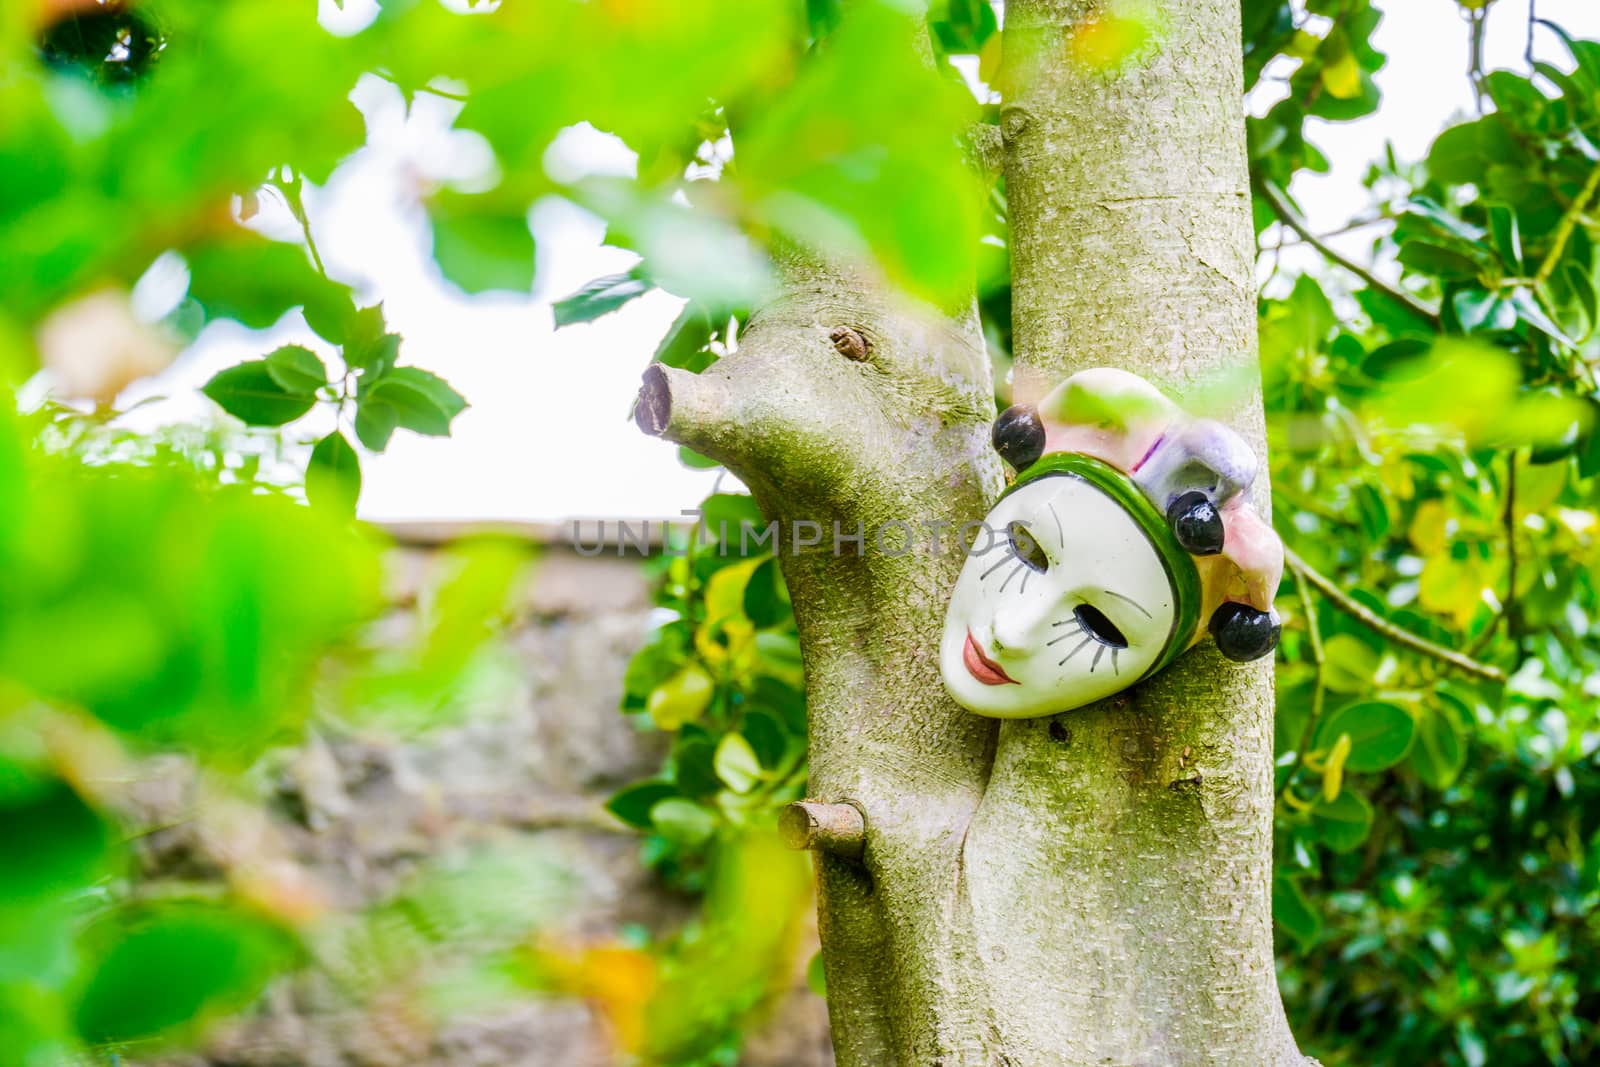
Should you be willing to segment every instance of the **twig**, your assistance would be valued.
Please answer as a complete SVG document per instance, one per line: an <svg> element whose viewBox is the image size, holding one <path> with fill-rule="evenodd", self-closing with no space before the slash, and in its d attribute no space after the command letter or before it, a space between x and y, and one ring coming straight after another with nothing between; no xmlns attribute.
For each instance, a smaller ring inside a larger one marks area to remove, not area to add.
<svg viewBox="0 0 1600 1067"><path fill-rule="evenodd" d="M288 184L280 177L276 184L292 214L300 224L311 257L318 273L326 279L327 273L312 234L308 216L304 208L303 199L304 178L297 172L292 186Z"/></svg>
<svg viewBox="0 0 1600 1067"><path fill-rule="evenodd" d="M411 88L412 93L424 93L444 99L466 103L469 99L467 95L440 89L426 85ZM406 90L392 73L382 70L374 70L373 73L380 78L400 88L403 95Z"/></svg>
<svg viewBox="0 0 1600 1067"><path fill-rule="evenodd" d="M1305 755L1311 743L1325 703L1325 655L1319 625L1310 596L1309 584L1302 572L1295 570L1296 590L1307 624L1307 630L1316 671L1312 703L1295 750L1294 762L1285 784L1285 791L1292 788L1305 762Z"/></svg>
<svg viewBox="0 0 1600 1067"><path fill-rule="evenodd" d="M1546 283L1552 275L1576 226L1600 188L1600 163L1591 172L1582 189L1563 215L1554 233L1551 245L1534 276L1534 282L1539 285Z"/></svg>
<svg viewBox="0 0 1600 1067"><path fill-rule="evenodd" d="M1285 546L1286 561L1298 579L1303 579L1322 594L1336 607L1372 630L1402 646L1436 659L1466 673L1488 680L1501 683L1506 681L1506 674L1497 667L1479 662L1471 657L1436 644L1379 616L1340 590L1330 579L1316 571L1292 550Z"/></svg>
<svg viewBox="0 0 1600 1067"><path fill-rule="evenodd" d="M1306 620L1308 636L1311 646L1312 660L1320 672L1325 660L1324 649L1320 632L1320 628L1309 594L1308 583L1299 579L1302 575L1297 571L1296 591Z"/></svg>
<svg viewBox="0 0 1600 1067"><path fill-rule="evenodd" d="M414 91L457 102L468 102L469 97L464 94L452 92L425 85L417 87Z"/></svg>
<svg viewBox="0 0 1600 1067"><path fill-rule="evenodd" d="M1344 225L1318 235L1319 239L1325 242L1331 238L1340 236L1383 223L1391 223L1395 221L1394 216L1386 214L1373 216L1351 220ZM1297 235L1296 239L1290 240L1280 240L1278 248L1290 248L1307 243Z"/></svg>
<svg viewBox="0 0 1600 1067"><path fill-rule="evenodd" d="M1268 181L1263 180L1257 183L1258 189L1281 221L1330 261L1361 279L1370 287L1387 295L1436 327L1440 324L1439 312L1410 294L1384 282L1368 269L1340 254L1318 236L1303 217L1294 209L1282 191Z"/></svg>
<svg viewBox="0 0 1600 1067"><path fill-rule="evenodd" d="M1469 81L1473 89L1476 110L1479 115L1483 115L1485 92L1483 86L1484 48L1487 7L1476 10L1469 10L1465 12L1470 23Z"/></svg>
<svg viewBox="0 0 1600 1067"><path fill-rule="evenodd" d="M1535 30L1538 22L1537 11L1537 0L1529 0L1524 58L1529 70L1530 77L1535 73L1535 54L1534 50L1535 36Z"/></svg>
<svg viewBox="0 0 1600 1067"><path fill-rule="evenodd" d="M1507 456L1507 482L1505 508L1503 516L1508 564L1506 597L1502 605L1502 613L1506 619L1508 635L1515 639L1516 635L1515 621L1517 573L1519 559L1517 545L1517 453L1514 448Z"/></svg>
<svg viewBox="0 0 1600 1067"><path fill-rule="evenodd" d="M1499 613L1488 625L1469 651L1469 655L1477 656L1491 642L1502 619L1506 622L1508 634L1514 641L1516 636L1513 615L1515 605L1518 565L1516 506L1517 488L1517 452L1514 448L1507 456L1507 476L1504 511L1502 516L1507 562L1507 581L1506 594Z"/></svg>

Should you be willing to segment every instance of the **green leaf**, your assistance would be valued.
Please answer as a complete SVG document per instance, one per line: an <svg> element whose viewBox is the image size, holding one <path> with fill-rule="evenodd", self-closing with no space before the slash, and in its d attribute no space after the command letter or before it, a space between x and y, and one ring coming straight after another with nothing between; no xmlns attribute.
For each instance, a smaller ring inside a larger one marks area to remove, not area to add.
<svg viewBox="0 0 1600 1067"><path fill-rule="evenodd" d="M1410 755L1410 763L1425 784L1436 789L1445 789L1457 779L1466 762L1466 747L1461 731L1450 709L1425 705L1417 725L1416 741Z"/></svg>
<svg viewBox="0 0 1600 1067"><path fill-rule="evenodd" d="M42 784L32 784L0 799L0 855L6 858L0 865L0 905L9 906L85 887L104 865L113 839L109 825L66 783L53 778Z"/></svg>
<svg viewBox="0 0 1600 1067"><path fill-rule="evenodd" d="M1580 890L1587 893L1600 889L1600 831L1597 831L1590 839L1580 871Z"/></svg>
<svg viewBox="0 0 1600 1067"><path fill-rule="evenodd" d="M243 1006L255 997L275 973L292 962L294 953L287 938L279 929L244 911L186 903L125 919L119 934L99 961L76 1009L76 1026L85 1040L95 1043L120 1042L156 1036Z"/></svg>
<svg viewBox="0 0 1600 1067"><path fill-rule="evenodd" d="M1442 132L1431 147L1427 159L1427 168L1432 177L1445 184L1461 184L1480 181L1491 162L1521 161L1523 154L1509 131L1503 117L1490 115L1477 120L1452 127Z"/></svg>
<svg viewBox="0 0 1600 1067"><path fill-rule="evenodd" d="M332 344L340 345L346 342L354 318L357 314L353 298L343 301L321 301L305 306L304 313L309 327L320 337Z"/></svg>
<svg viewBox="0 0 1600 1067"><path fill-rule="evenodd" d="M821 951L819 950L812 957L807 966L806 975L806 982L809 989L818 996L826 998L826 985L824 965Z"/></svg>
<svg viewBox="0 0 1600 1067"><path fill-rule="evenodd" d="M651 780L632 784L613 795L605 804L605 808L625 824L644 830L652 828L651 811L658 802L679 795L677 787L669 782Z"/></svg>
<svg viewBox="0 0 1600 1067"><path fill-rule="evenodd" d="M203 306L209 319L232 318L255 330L269 327L295 306L305 307L307 320L327 329L347 313L352 301L349 288L318 275L302 247L245 234L237 239L192 249L186 255L190 272L189 295Z"/></svg>
<svg viewBox="0 0 1600 1067"><path fill-rule="evenodd" d="M711 320L704 307L695 301L689 301L659 343L652 357L652 361L669 367L682 368L703 351L710 342L713 332Z"/></svg>
<svg viewBox="0 0 1600 1067"><path fill-rule="evenodd" d="M743 608L744 613L759 630L779 625L791 617L791 611L787 594L776 557L770 557L758 565L745 586Z"/></svg>
<svg viewBox="0 0 1600 1067"><path fill-rule="evenodd" d="M812 37L817 40L824 38L834 30L843 16L844 0L805 0L807 23Z"/></svg>
<svg viewBox="0 0 1600 1067"><path fill-rule="evenodd" d="M760 781L762 772L760 761L749 743L740 733L729 733L724 736L717 746L714 760L714 764L718 777L733 791L740 794L748 793Z"/></svg>
<svg viewBox="0 0 1600 1067"><path fill-rule="evenodd" d="M1363 773L1380 771L1393 766L1405 757L1410 748L1415 731L1415 724L1410 714L1396 704L1380 701L1367 701L1343 707L1325 716L1317 727L1313 742L1313 749L1327 750L1331 748L1341 734L1349 734L1353 746L1345 765L1347 770Z"/></svg>
<svg viewBox="0 0 1600 1067"><path fill-rule="evenodd" d="M1600 402L1590 399L1588 403L1591 417L1589 423L1589 428L1577 451L1579 478L1589 478L1600 472Z"/></svg>
<svg viewBox="0 0 1600 1067"><path fill-rule="evenodd" d="M243 363L219 372L202 388L202 392L231 415L252 426L280 426L298 419L313 407L314 397L291 393L276 381L266 360L255 360Z"/></svg>
<svg viewBox="0 0 1600 1067"><path fill-rule="evenodd" d="M369 396L359 399L354 424L355 431L358 439L364 446L375 452L382 452L399 424L397 408L382 399L375 399Z"/></svg>
<svg viewBox="0 0 1600 1067"><path fill-rule="evenodd" d="M1379 666L1379 655L1361 639L1351 634L1341 633L1329 637L1324 644L1324 677L1328 688L1338 692L1356 693L1368 689Z"/></svg>
<svg viewBox="0 0 1600 1067"><path fill-rule="evenodd" d="M328 384L326 367L315 353L299 345L286 345L275 350L266 357L268 373L273 380L287 392L297 395L313 395L316 390Z"/></svg>
<svg viewBox="0 0 1600 1067"><path fill-rule="evenodd" d="M1410 240L1402 245L1397 258L1402 265L1419 272L1445 278L1471 279L1478 276L1480 268L1471 257L1430 241Z"/></svg>
<svg viewBox="0 0 1600 1067"><path fill-rule="evenodd" d="M1484 231L1449 212L1429 198L1422 196L1414 196L1407 202L1405 214L1398 220L1397 233L1407 234L1415 225L1414 219L1423 221L1438 234L1446 238L1456 238L1451 244L1462 248L1465 253L1471 247L1471 254L1482 254L1474 247L1483 241Z"/></svg>
<svg viewBox="0 0 1600 1067"><path fill-rule="evenodd" d="M1463 332L1470 333L1481 330L1491 332L1508 330L1515 326L1517 319L1517 309L1510 301L1481 289L1467 288L1455 292L1451 298L1451 304Z"/></svg>
<svg viewBox="0 0 1600 1067"><path fill-rule="evenodd" d="M446 279L471 294L493 291L527 292L531 289L535 267L535 244L525 214L479 214L453 210L436 201L430 212L433 232L432 253ZM463 205L469 198L452 198L452 205Z"/></svg>
<svg viewBox="0 0 1600 1067"><path fill-rule="evenodd" d="M788 736L780 718L775 712L759 709L746 713L740 730L764 768L775 769L782 761L788 750Z"/></svg>
<svg viewBox="0 0 1600 1067"><path fill-rule="evenodd" d="M1348 852L1360 846L1369 834L1373 818L1372 808L1363 796L1346 786L1333 802L1319 797L1312 812L1312 825L1320 839L1334 852Z"/></svg>
<svg viewBox="0 0 1600 1067"><path fill-rule="evenodd" d="M719 462L702 455L685 446L680 446L678 450L678 459L681 464L691 469L714 469L723 465Z"/></svg>
<svg viewBox="0 0 1600 1067"><path fill-rule="evenodd" d="M741 528L747 525L759 529L761 525L761 514L752 496L738 493L716 493L708 496L701 504L702 520L710 536L721 538L725 536L730 542L738 544Z"/></svg>
<svg viewBox="0 0 1600 1067"><path fill-rule="evenodd" d="M673 777L681 793L692 798L713 795L721 786L714 764L716 746L704 736L688 738L676 746L673 759L674 767Z"/></svg>
<svg viewBox="0 0 1600 1067"><path fill-rule="evenodd" d="M1518 274L1522 272L1522 250L1517 216L1513 209L1503 204L1494 204L1489 207L1490 228L1495 248L1509 273Z"/></svg>
<svg viewBox="0 0 1600 1067"><path fill-rule="evenodd" d="M362 479L358 453L340 431L334 431L317 443L310 458L306 476L306 489L308 500L315 505L328 507L342 514L354 516L361 489Z"/></svg>
<svg viewBox="0 0 1600 1067"><path fill-rule="evenodd" d="M646 703L646 708L656 726L663 730L671 731L698 720L710 704L715 695L715 682L698 663L690 662L679 671L658 685L650 694Z"/></svg>
<svg viewBox="0 0 1600 1067"><path fill-rule="evenodd" d="M979 52L998 27L996 14L991 0L933 0L927 14L928 24L945 53L971 54Z"/></svg>
<svg viewBox="0 0 1600 1067"><path fill-rule="evenodd" d="M713 812L702 805L681 797L669 797L654 804L651 809L651 823L656 831L677 844L692 847L703 843L711 837L716 828L716 817Z"/></svg>
<svg viewBox="0 0 1600 1067"><path fill-rule="evenodd" d="M556 328L573 324L590 322L621 307L652 289L652 285L641 278L636 270L623 273L603 276L593 279L571 295L554 302L552 309Z"/></svg>
<svg viewBox="0 0 1600 1067"><path fill-rule="evenodd" d="M350 369L368 372L375 379L395 366L401 341L400 336L388 331L383 306L380 304L353 312L348 322L343 343L342 354L345 362Z"/></svg>
<svg viewBox="0 0 1600 1067"><path fill-rule="evenodd" d="M1567 263L1560 272L1560 276L1571 296L1582 310L1589 330L1600 326L1600 294L1597 294L1593 280L1585 270L1572 263Z"/></svg>
<svg viewBox="0 0 1600 1067"><path fill-rule="evenodd" d="M1513 290L1510 299L1516 310L1524 321L1546 335L1567 345L1576 347L1578 342L1568 336L1545 312L1531 290L1519 287Z"/></svg>
<svg viewBox="0 0 1600 1067"><path fill-rule="evenodd" d="M432 373L414 367L399 367L377 379L362 399L362 403L384 404L393 409L397 425L428 436L449 436L452 419L466 407L466 401L443 380Z"/></svg>
<svg viewBox="0 0 1600 1067"><path fill-rule="evenodd" d="M1320 935L1322 924L1321 916L1306 896L1298 880L1279 874L1273 880L1273 916L1278 925L1296 939L1302 949L1310 948Z"/></svg>

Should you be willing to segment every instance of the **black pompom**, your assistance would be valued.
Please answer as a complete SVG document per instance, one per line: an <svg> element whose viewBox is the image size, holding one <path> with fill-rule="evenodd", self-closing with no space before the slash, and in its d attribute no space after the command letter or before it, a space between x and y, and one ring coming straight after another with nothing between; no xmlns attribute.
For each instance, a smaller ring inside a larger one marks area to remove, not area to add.
<svg viewBox="0 0 1600 1067"><path fill-rule="evenodd" d="M1226 602L1217 609L1210 620L1209 628L1222 655L1235 662L1249 662L1270 654L1278 644L1281 626L1274 612L1262 612L1247 605L1235 602Z"/></svg>
<svg viewBox="0 0 1600 1067"><path fill-rule="evenodd" d="M1179 543L1190 553L1196 555L1210 555L1222 552L1225 536L1223 521L1217 509L1205 494L1199 491L1190 491L1178 496L1167 509L1167 521Z"/></svg>
<svg viewBox="0 0 1600 1067"><path fill-rule="evenodd" d="M1041 457L1045 443L1045 432L1036 410L1027 405L1013 405L1000 414L993 424L992 443L998 454L1015 470L1022 471Z"/></svg>

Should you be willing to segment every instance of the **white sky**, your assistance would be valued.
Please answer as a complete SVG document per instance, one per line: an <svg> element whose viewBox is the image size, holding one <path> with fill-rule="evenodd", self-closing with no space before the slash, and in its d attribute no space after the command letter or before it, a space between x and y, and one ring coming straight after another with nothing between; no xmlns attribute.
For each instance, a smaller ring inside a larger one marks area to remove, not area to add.
<svg viewBox="0 0 1600 1067"><path fill-rule="evenodd" d="M365 456L361 515L372 520L430 519L559 521L573 516L673 518L708 493L716 474L682 468L672 445L643 436L626 418L640 375L681 302L657 291L594 323L553 330L549 303L598 275L625 270L634 256L601 246L602 224L559 199L541 202L531 215L539 249L533 295L468 298L443 281L429 257L425 222L407 190L420 178L468 180L488 173L494 162L480 138L448 130L453 104L422 96L408 121L393 88L369 78L356 94L371 123L372 141L307 202L318 244L331 274L356 285L365 302L384 300L393 328L405 336L402 360L440 373L470 401L449 439L422 438L400 430L383 456ZM1369 206L1359 178L1391 139L1403 160L1420 157L1444 124L1474 108L1465 70L1469 36L1455 0L1380 0L1385 15L1374 42L1390 59L1378 76L1384 99L1379 115L1353 124L1314 122L1311 137L1333 163L1330 175L1299 175L1293 191L1318 231L1335 229ZM224 367L293 340L329 352L294 316L264 336L223 323L210 329L151 390L171 397L141 418L205 420L216 413L209 401L186 391ZM563 135L546 162L606 173L631 173L632 154L608 136L583 128ZM1488 16L1487 67L1522 69L1528 0L1497 0ZM1538 11L1579 37L1600 38L1600 4L1592 0L1538 0ZM325 22L354 29L370 18L374 0L347 0L344 14L321 0ZM259 225L279 236L293 236L293 222L266 204ZM1539 30L1535 47L1540 59L1564 62L1564 49L1548 30ZM1362 231L1334 241L1349 256L1365 258L1373 231ZM1323 270L1317 256L1304 248L1285 251L1285 268ZM311 424L307 440L329 428Z"/></svg>

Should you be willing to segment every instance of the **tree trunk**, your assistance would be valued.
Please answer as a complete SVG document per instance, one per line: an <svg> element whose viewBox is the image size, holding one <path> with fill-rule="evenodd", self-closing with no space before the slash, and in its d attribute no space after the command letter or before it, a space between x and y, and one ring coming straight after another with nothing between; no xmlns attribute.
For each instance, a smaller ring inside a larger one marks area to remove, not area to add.
<svg viewBox="0 0 1600 1067"><path fill-rule="evenodd" d="M854 807L864 816L864 840L845 841L862 820L845 807L796 816L795 836L816 841L821 932L835 1045L841 1067L1195 1065L1266 1067L1300 1062L1275 986L1271 931L1272 696L1270 664L1234 667L1203 645L1153 680L1095 707L1002 727L961 710L945 695L936 660L945 602L962 562L955 529L984 515L1003 483L988 438L994 395L975 312L912 308L851 273L796 258L782 265L786 288L751 320L738 351L699 375L652 366L640 394L639 425L718 459L747 482L764 514L779 522L783 562L805 657L814 799ZM1036 393L1077 368L1109 364L1144 374L1179 393L1223 368L1252 365L1255 321L1237 0L1171 3L1162 45L1111 74L1067 63L1066 38L1097 6L1068 0L1011 0L1006 13L1005 167L1011 214L1019 397ZM1253 392L1223 416L1263 452L1260 397ZM917 552L900 553L898 521L916 531ZM834 539L866 530L864 552Z"/></svg>

